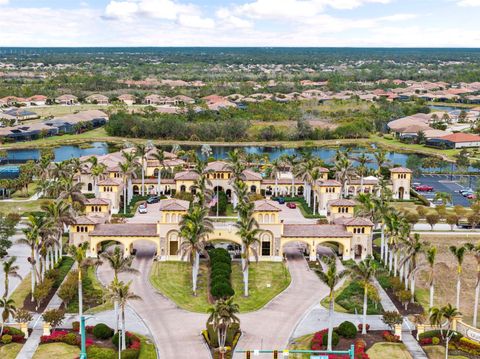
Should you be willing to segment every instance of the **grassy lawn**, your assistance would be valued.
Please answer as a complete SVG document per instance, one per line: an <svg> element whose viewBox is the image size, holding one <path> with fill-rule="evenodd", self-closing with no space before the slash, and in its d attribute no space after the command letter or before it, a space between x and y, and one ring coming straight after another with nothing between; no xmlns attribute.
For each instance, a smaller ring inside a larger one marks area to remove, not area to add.
<svg viewBox="0 0 480 359"><path fill-rule="evenodd" d="M23 345L24 344L14 343L9 343L11 344L4 345L0 347L0 358L5 359L15 359L20 351Z"/></svg>
<svg viewBox="0 0 480 359"><path fill-rule="evenodd" d="M31 201L12 202L0 201L0 212L5 213L18 213L22 215L26 215L26 213L31 212L40 211L42 205L51 202L47 199L39 199L41 200Z"/></svg>
<svg viewBox="0 0 480 359"><path fill-rule="evenodd" d="M88 267L83 273L82 282L83 286L84 302L84 310L91 314L97 313L101 311L113 309L113 303L108 302L104 302L104 288L96 276L95 269L94 267ZM78 310L78 300L77 296L74 297L76 298L69 303L67 308L67 312L72 313L76 313Z"/></svg>
<svg viewBox="0 0 480 359"><path fill-rule="evenodd" d="M138 336L141 340L141 347L139 359L156 359L157 355L155 346L151 340L143 336L138 335Z"/></svg>
<svg viewBox="0 0 480 359"><path fill-rule="evenodd" d="M79 111L92 110L92 109L101 110L105 111L108 107L108 105L84 104L78 104L80 105L67 106L61 105L57 105L41 107L35 107L31 110L36 113L41 117L52 116L61 116L75 113Z"/></svg>
<svg viewBox="0 0 480 359"><path fill-rule="evenodd" d="M312 338L313 340L313 334L309 334L298 338L296 338L289 344L288 349L293 350L306 350L310 349ZM288 357L290 359L309 359L311 354L296 353L290 353Z"/></svg>
<svg viewBox="0 0 480 359"><path fill-rule="evenodd" d="M23 279L21 282L14 291L10 295L10 299L14 300L16 308L22 308L26 297L30 294L31 290L31 276L30 271Z"/></svg>
<svg viewBox="0 0 480 359"><path fill-rule="evenodd" d="M344 283L340 288L336 290L334 294L335 298L334 308L335 312L344 313L348 313L348 310L344 308L336 302L336 299L341 292L348 286L348 283ZM323 300L322 300L320 304L325 308L329 309L329 306L330 300L327 295Z"/></svg>
<svg viewBox="0 0 480 359"><path fill-rule="evenodd" d="M26 193L25 189L20 190L13 193L11 197L14 199L17 198L28 198L34 195L37 187L37 183L33 182L28 184L28 190Z"/></svg>
<svg viewBox="0 0 480 359"><path fill-rule="evenodd" d="M180 307L187 310L197 312L206 312L211 305L208 300L207 289L207 277L208 273L206 264L202 263L200 267L200 274L198 280L198 288L196 297L192 297L191 284L191 267L189 263L181 262L156 262L153 267L150 278L152 285L163 294L174 302ZM251 263L249 278L249 282L250 294L247 298L243 296L243 285L241 268L239 263L233 263L232 274L233 287L236 293L234 297L235 302L239 304L241 312L253 311L261 308L288 286L290 282L290 276L283 263L271 262Z"/></svg>
<svg viewBox="0 0 480 359"><path fill-rule="evenodd" d="M442 346L437 345L433 346L427 346L423 347L429 359L444 359L445 357L445 348ZM468 359L467 357L463 356L455 356L449 355L449 359Z"/></svg>
<svg viewBox="0 0 480 359"><path fill-rule="evenodd" d="M393 359L413 359L403 344L399 343L375 343L371 348L367 350L367 354L369 355L370 359L382 359L386 358Z"/></svg>
<svg viewBox="0 0 480 359"><path fill-rule="evenodd" d="M63 343L51 343L47 344L43 344L38 346L38 348L33 357L33 359L49 359L53 358L72 359L78 358L80 350L77 346L68 345Z"/></svg>

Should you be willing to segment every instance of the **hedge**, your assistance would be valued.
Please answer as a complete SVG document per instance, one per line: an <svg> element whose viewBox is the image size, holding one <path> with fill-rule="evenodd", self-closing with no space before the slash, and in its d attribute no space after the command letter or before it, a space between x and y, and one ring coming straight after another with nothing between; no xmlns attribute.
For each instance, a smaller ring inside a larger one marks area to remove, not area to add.
<svg viewBox="0 0 480 359"><path fill-rule="evenodd" d="M215 299L226 298L233 296L235 292L234 291L231 284L231 257L227 250L221 248L216 249L209 250L210 264L210 293Z"/></svg>

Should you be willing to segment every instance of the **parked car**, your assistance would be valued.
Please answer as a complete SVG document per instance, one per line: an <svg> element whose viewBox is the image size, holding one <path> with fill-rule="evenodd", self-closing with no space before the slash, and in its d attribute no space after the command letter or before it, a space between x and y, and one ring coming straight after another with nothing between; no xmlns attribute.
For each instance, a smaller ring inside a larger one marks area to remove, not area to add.
<svg viewBox="0 0 480 359"><path fill-rule="evenodd" d="M472 200L476 199L476 195L473 193L471 193L467 195L466 198L470 200Z"/></svg>
<svg viewBox="0 0 480 359"><path fill-rule="evenodd" d="M425 192L432 192L434 190L432 186L426 185L418 185L420 186L416 186L415 189L416 191Z"/></svg>
<svg viewBox="0 0 480 359"><path fill-rule="evenodd" d="M469 195L473 195L475 192L472 190L462 190L458 192L461 194L463 195L461 196L468 197Z"/></svg>
<svg viewBox="0 0 480 359"><path fill-rule="evenodd" d="M152 196L150 197L145 201L149 204L151 204L158 203L160 201L160 197L156 196Z"/></svg>
<svg viewBox="0 0 480 359"><path fill-rule="evenodd" d="M140 214L144 214L148 213L147 206L145 203L143 204L142 204L138 207L138 211Z"/></svg>
<svg viewBox="0 0 480 359"><path fill-rule="evenodd" d="M296 208L296 204L293 202L288 202L286 206L291 209L295 209Z"/></svg>
<svg viewBox="0 0 480 359"><path fill-rule="evenodd" d="M274 199L276 200L274 201L276 201L280 204L284 204L285 202L285 198L283 197L278 197Z"/></svg>

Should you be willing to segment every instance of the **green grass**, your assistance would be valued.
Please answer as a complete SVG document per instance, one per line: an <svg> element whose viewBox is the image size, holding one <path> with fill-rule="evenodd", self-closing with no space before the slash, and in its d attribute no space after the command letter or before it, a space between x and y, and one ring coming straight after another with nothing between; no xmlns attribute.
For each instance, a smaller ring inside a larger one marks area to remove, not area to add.
<svg viewBox="0 0 480 359"><path fill-rule="evenodd" d="M208 273L206 264L202 263L200 267L200 272L198 282L197 296L193 296L191 288L192 281L191 276L191 264L184 262L156 262L152 269L150 280L153 286L163 294L174 302L180 307L189 311L205 313L212 304L208 301L207 287ZM283 263L272 262L251 263L249 275L249 297L243 297L243 280L241 268L239 263L233 263L232 268L232 275L233 287L236 293L234 297L235 301L239 306L241 312L247 312L257 310L261 308L286 288L290 282L290 276Z"/></svg>
<svg viewBox="0 0 480 359"><path fill-rule="evenodd" d="M309 334L298 338L296 338L289 344L288 349L292 350L296 349L297 350L307 350L311 349L311 342L313 338L313 334ZM290 353L288 357L290 359L309 359L311 354L296 353Z"/></svg>
<svg viewBox="0 0 480 359"><path fill-rule="evenodd" d="M28 191L24 191L26 190L23 188L22 189L15 192L11 195L11 198L16 199L28 198L34 195L36 191L37 187L37 183L33 182L28 184Z"/></svg>
<svg viewBox="0 0 480 359"><path fill-rule="evenodd" d="M90 313L97 313L104 310L109 310L113 308L113 304L109 302L104 302L104 293L105 289L99 281L96 275L94 267L91 266L84 270L82 278L83 292L84 310ZM67 308L67 312L72 313L78 312L78 298L76 295L73 300L68 304Z"/></svg>
<svg viewBox="0 0 480 359"><path fill-rule="evenodd" d="M445 357L445 349L444 347L439 345L434 345L436 346L424 346L423 348L427 355L429 359L444 359ZM467 357L463 356L455 356L449 355L449 359L468 359Z"/></svg>
<svg viewBox="0 0 480 359"><path fill-rule="evenodd" d="M403 343L385 343L375 343L371 348L367 350L367 354L369 355L370 359L383 359L387 358L392 359L412 359L412 357L406 348Z"/></svg>
<svg viewBox="0 0 480 359"><path fill-rule="evenodd" d="M30 201L12 202L0 201L0 212L5 213L18 213L22 215L26 215L30 212L40 211L43 204L48 204L52 200L44 199L38 199L40 200Z"/></svg>
<svg viewBox="0 0 480 359"><path fill-rule="evenodd" d="M6 345L0 346L0 358L5 359L15 359L23 346L23 344L15 343L11 343Z"/></svg>
<svg viewBox="0 0 480 359"><path fill-rule="evenodd" d="M157 354L155 346L151 340L150 339L143 336L137 335L140 338L141 342L141 348L140 352L139 359L157 359Z"/></svg>
<svg viewBox="0 0 480 359"><path fill-rule="evenodd" d="M78 358L79 352L80 354L80 349L76 346L69 345L62 343L51 343L39 345L32 359L49 359L56 358L69 359L73 359Z"/></svg>
<svg viewBox="0 0 480 359"><path fill-rule="evenodd" d="M11 293L10 298L11 299L15 302L15 306L18 308L22 308L25 300L30 294L31 292L31 274L29 271L28 273L14 291L14 292Z"/></svg>

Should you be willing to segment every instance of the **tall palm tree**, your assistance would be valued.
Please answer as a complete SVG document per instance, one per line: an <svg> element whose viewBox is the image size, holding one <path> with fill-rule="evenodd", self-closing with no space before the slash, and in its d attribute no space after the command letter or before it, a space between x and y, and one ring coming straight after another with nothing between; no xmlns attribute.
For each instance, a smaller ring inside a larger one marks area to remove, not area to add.
<svg viewBox="0 0 480 359"><path fill-rule="evenodd" d="M127 187L126 196L126 200L128 204L133 196L131 189L131 181L138 167L138 162L136 162L136 157L135 152L131 152L123 151L122 154L124 167L122 168L119 163L120 168L124 178L124 184L125 182Z"/></svg>
<svg viewBox="0 0 480 359"><path fill-rule="evenodd" d="M409 273L407 275L407 268L405 268L405 276L406 288L408 285L408 279L410 279L411 299L412 304L414 300L416 278L416 274L420 268L418 265L418 256L425 251L425 243L420 239L420 235L417 233L415 233L413 238L409 238L403 242L404 246L404 255L400 263L400 266L404 266L408 265L410 269Z"/></svg>
<svg viewBox="0 0 480 359"><path fill-rule="evenodd" d="M437 251L437 247L431 246L426 252L426 259L428 264L429 272L428 278L429 288L429 307L432 308L434 303L434 288L435 276L434 278L435 272L434 270Z"/></svg>
<svg viewBox="0 0 480 359"><path fill-rule="evenodd" d="M352 164L349 158L348 159L348 154L344 151L339 150L336 155L334 168L336 173L337 179L342 183L342 189L343 197L347 197L348 193L347 184L348 178L352 169Z"/></svg>
<svg viewBox="0 0 480 359"><path fill-rule="evenodd" d="M455 258L457 262L457 278L456 299L456 308L459 309L460 307L460 298L461 284L461 280L462 268L465 254L467 250L468 249L464 246L460 246L458 247L453 245L449 247L450 251Z"/></svg>
<svg viewBox="0 0 480 359"><path fill-rule="evenodd" d="M219 346L220 356L222 359L225 357L226 347L226 340L228 331L231 325L235 323L239 323L240 319L235 314L239 312L239 308L238 304L233 303L233 297L226 299L220 299L216 301L213 307L209 308L208 312L210 315L207 321L208 324L212 324L213 328L217 333Z"/></svg>
<svg viewBox="0 0 480 359"><path fill-rule="evenodd" d="M98 183L100 178L105 172L107 167L103 164L99 164L92 166L91 171L94 183L94 192L96 197L98 197L99 193L98 188Z"/></svg>
<svg viewBox="0 0 480 359"><path fill-rule="evenodd" d="M59 182L60 188L60 192L58 197L61 199L65 199L68 203L72 205L72 208L79 209L85 201L85 197L82 192L82 183L75 181L72 175L67 175L60 178Z"/></svg>
<svg viewBox="0 0 480 359"><path fill-rule="evenodd" d="M127 305L129 301L136 300L142 300L142 298L130 291L130 288L132 281L125 283L121 281L119 283L118 279L114 279L109 287L109 292L108 296L113 300L118 302L121 312L121 320L122 324L121 335L121 348L122 350L126 349L126 337L125 314L125 310Z"/></svg>
<svg viewBox="0 0 480 359"><path fill-rule="evenodd" d="M384 166L389 163L386 151L385 151L381 149L377 149L374 153L375 160L377 165L377 173L378 177L381 177L382 176L381 171Z"/></svg>
<svg viewBox="0 0 480 359"><path fill-rule="evenodd" d="M298 165L298 161L297 156L293 155L283 155L282 157L282 161L287 165L290 167L290 173L292 174L291 185L290 196L295 198L296 194L295 183L295 178L296 166Z"/></svg>
<svg viewBox="0 0 480 359"><path fill-rule="evenodd" d="M14 255L7 260L4 261L2 265L3 265L3 269L5 277L4 281L5 279L4 285L5 289L3 297L8 299L9 285L9 278L12 277L17 278L21 280L23 278L19 275L18 270L19 272L19 266L15 264L17 258Z"/></svg>
<svg viewBox="0 0 480 359"><path fill-rule="evenodd" d="M480 284L480 244L474 245L470 243L468 243L464 246L470 251L472 251L477 262L477 277L475 287L475 296L473 316L473 326L475 327L477 326L478 304L479 306Z"/></svg>
<svg viewBox="0 0 480 359"><path fill-rule="evenodd" d="M251 211L245 215L240 218L235 225L238 229L237 233L240 237L242 241L242 268L244 280L244 296L248 298L249 292L249 274L250 254L253 254L254 258L258 263L258 253L255 248L255 245L259 243L259 235L262 231L259 227L257 222L253 216Z"/></svg>
<svg viewBox="0 0 480 359"><path fill-rule="evenodd" d="M16 310L15 303L13 299L8 299L5 297L1 298L0 299L0 306L3 310L2 315L2 322L0 330L0 337L3 333L4 325L8 320L10 316L14 316L16 312Z"/></svg>
<svg viewBox="0 0 480 359"><path fill-rule="evenodd" d="M140 272L131 266L134 258L135 257L131 256L125 258L119 246L116 246L113 252L106 251L101 254L101 258L108 263L114 272L114 279L118 280L118 273L130 273L137 274ZM115 327L115 331L118 332L119 323L118 312L118 301L114 300L114 305L115 321L116 325Z"/></svg>
<svg viewBox="0 0 480 359"><path fill-rule="evenodd" d="M318 168L314 168L311 172L310 175L310 179L312 183L313 188L314 187L316 182L317 181L321 178L321 174ZM314 214L315 216L317 207L316 198L315 193L313 196L313 216Z"/></svg>
<svg viewBox="0 0 480 359"><path fill-rule="evenodd" d="M363 152L357 157L353 159L358 163L358 167L357 165L356 170L357 173L360 177L360 192L363 193L364 189L364 178L367 174L368 170L367 164L371 162L372 162L366 154L367 153Z"/></svg>
<svg viewBox="0 0 480 359"><path fill-rule="evenodd" d="M165 157L163 149L159 148L150 156L159 162L159 168L157 176L157 195L160 195L161 191L161 181L162 171L164 168L165 161Z"/></svg>
<svg viewBox="0 0 480 359"><path fill-rule="evenodd" d="M328 338L327 351L332 351L332 342L333 326L334 304L335 299L334 294L335 288L340 282L348 273L347 271L338 271L335 257L324 257L323 262L326 266L326 268L322 270L316 270L317 273L322 282L328 286L329 290L329 309Z"/></svg>
<svg viewBox="0 0 480 359"><path fill-rule="evenodd" d="M57 200L41 206L42 209L45 213L52 225L52 234L54 237L54 248L55 264L62 255L63 251L63 246L62 235L64 231L65 226L74 223L74 215L71 207L68 203L63 200Z"/></svg>
<svg viewBox="0 0 480 359"><path fill-rule="evenodd" d="M180 233L183 240L180 247L180 250L182 254L182 259L189 258L189 260L192 265L192 290L194 295L196 296L198 271L199 270L200 254L208 255L205 249L205 244L209 234L213 231L213 225L211 221L208 217L208 209L197 204L194 204L190 206L188 213L184 215L180 223Z"/></svg>
<svg viewBox="0 0 480 359"><path fill-rule="evenodd" d="M357 204L355 208L355 213L357 216L366 217L374 221L374 217L376 212L377 203L373 197L370 193L359 193L356 199Z"/></svg>
<svg viewBox="0 0 480 359"><path fill-rule="evenodd" d="M441 201L443 205L447 205L452 203L452 197L451 193L445 192L436 192L433 200L436 201Z"/></svg>
<svg viewBox="0 0 480 359"><path fill-rule="evenodd" d="M375 272L377 268L374 260L370 255L362 261L351 268L351 272L354 278L359 280L364 289L363 315L363 319L362 334L366 334L367 318L368 296L368 290L370 286L375 275Z"/></svg>
<svg viewBox="0 0 480 359"><path fill-rule="evenodd" d="M278 196L278 178L284 166L281 160L281 159L278 158L271 162L271 175L274 179L275 180L274 191L274 195L277 196Z"/></svg>
<svg viewBox="0 0 480 359"><path fill-rule="evenodd" d="M311 202L310 199L311 195L311 191L309 187L310 181L310 176L311 172L315 167L315 161L312 159L308 160L306 160L300 163L295 169L294 176L298 176L302 180L304 184L304 188L303 195L306 202L307 202L309 206Z"/></svg>
<svg viewBox="0 0 480 359"><path fill-rule="evenodd" d="M140 158L141 176L141 195L143 196L145 192L144 193L145 179L145 169L144 164L146 155L148 151L147 146L144 144L137 144L135 148L135 155L139 157Z"/></svg>

